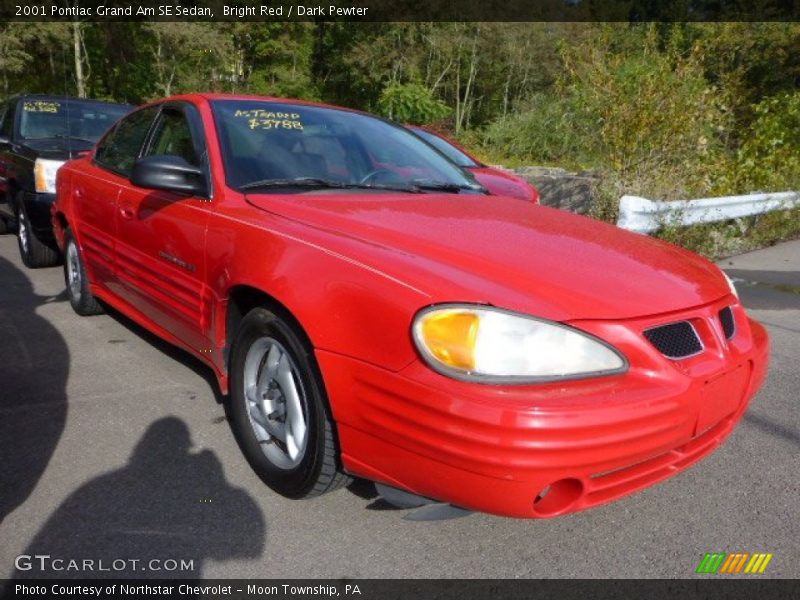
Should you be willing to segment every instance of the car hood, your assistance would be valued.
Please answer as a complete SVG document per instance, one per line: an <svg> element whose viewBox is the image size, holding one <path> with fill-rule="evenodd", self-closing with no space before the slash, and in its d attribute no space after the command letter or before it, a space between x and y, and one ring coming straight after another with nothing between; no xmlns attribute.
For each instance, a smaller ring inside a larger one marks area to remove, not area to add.
<svg viewBox="0 0 800 600"><path fill-rule="evenodd" d="M405 260L392 265L383 263L378 254L351 257L422 289L432 297L432 302L457 301L484 302L556 320L631 318L689 308L711 302L730 292L718 268L706 259L678 247L592 219L507 197L445 194L348 194L336 192L283 195L249 195L248 200L254 207L321 229L388 249Z"/></svg>
<svg viewBox="0 0 800 600"><path fill-rule="evenodd" d="M536 195L534 191L528 183L515 175L496 169L488 167L471 167L467 169L475 176L475 179L494 195L504 195L528 201L534 201Z"/></svg>
<svg viewBox="0 0 800 600"><path fill-rule="evenodd" d="M37 157L58 160L69 160L89 151L94 146L93 142L86 140L72 138L68 139L62 138L44 138L40 139L26 139L22 143L35 153Z"/></svg>

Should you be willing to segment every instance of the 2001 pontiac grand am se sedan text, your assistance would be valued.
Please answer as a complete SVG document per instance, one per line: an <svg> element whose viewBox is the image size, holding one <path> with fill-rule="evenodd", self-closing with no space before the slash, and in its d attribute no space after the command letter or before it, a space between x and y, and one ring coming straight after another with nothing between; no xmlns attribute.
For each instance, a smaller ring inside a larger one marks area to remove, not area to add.
<svg viewBox="0 0 800 600"><path fill-rule="evenodd" d="M227 394L233 431L253 468L275 491L291 497L313 496L339 486L350 474L466 508L519 517L551 517L611 501L681 471L716 448L732 430L766 376L768 348L766 330L747 317L729 281L715 265L687 251L589 219L506 197L488 196L470 176L403 128L360 112L295 101L248 97L189 95L156 102L127 115L100 142L91 155L68 163L58 172L58 197L53 213L71 304L80 315L99 311L98 298L209 364Z"/></svg>

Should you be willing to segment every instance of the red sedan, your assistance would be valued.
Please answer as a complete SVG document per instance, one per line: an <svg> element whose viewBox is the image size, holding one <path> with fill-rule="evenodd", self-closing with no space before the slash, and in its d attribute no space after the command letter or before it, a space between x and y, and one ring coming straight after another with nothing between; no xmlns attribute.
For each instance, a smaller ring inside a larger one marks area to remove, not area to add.
<svg viewBox="0 0 800 600"><path fill-rule="evenodd" d="M550 517L606 503L680 472L718 447L737 423L766 376L768 344L765 328L748 318L726 276L712 263L683 249L580 216L504 197L489 197L462 170L407 130L360 112L298 101L216 95L188 95L156 102L127 115L101 140L91 155L69 162L58 171L58 198L53 212L70 302L78 314L95 314L107 304L211 366L228 400L232 426L250 465L273 490L290 497L311 496L336 488L351 474L460 507L519 517Z"/></svg>
<svg viewBox="0 0 800 600"><path fill-rule="evenodd" d="M425 127L412 125L406 127L419 137L433 146L456 164L473 174L476 180L492 194L512 197L539 204L540 199L539 191L522 178L502 169L487 166L471 155L462 147L438 133Z"/></svg>

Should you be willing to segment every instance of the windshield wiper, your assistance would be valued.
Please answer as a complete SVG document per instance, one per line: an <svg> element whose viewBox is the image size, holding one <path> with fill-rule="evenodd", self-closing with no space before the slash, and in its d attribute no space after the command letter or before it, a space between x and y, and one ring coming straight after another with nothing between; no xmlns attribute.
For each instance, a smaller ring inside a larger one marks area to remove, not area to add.
<svg viewBox="0 0 800 600"><path fill-rule="evenodd" d="M481 186L468 185L442 182L430 182L418 181L413 183L417 189L428 191L438 191L452 193L457 193L464 191L486 192L485 188Z"/></svg>
<svg viewBox="0 0 800 600"><path fill-rule="evenodd" d="M332 188L338 188L343 187L343 183L332 180L317 178L303 177L305 178L283 179L267 179L250 182L239 186L239 190L244 190L262 188L289 187L309 187Z"/></svg>
<svg viewBox="0 0 800 600"><path fill-rule="evenodd" d="M242 185L237 188L241 191L253 189L296 187L328 189L364 189L405 192L410 193L420 193L423 191L417 186L397 186L375 185L343 182L319 178L305 177L300 178L288 179L269 179L254 181Z"/></svg>
<svg viewBox="0 0 800 600"><path fill-rule="evenodd" d="M27 137L24 139L31 141L38 141L52 139L65 139L85 142L94 145L97 141L84 138L73 136L58 134L59 135L46 136L33 138Z"/></svg>
<svg viewBox="0 0 800 600"><path fill-rule="evenodd" d="M86 142L90 144L95 144L97 140L93 140L76 136L66 135L58 134L60 135L52 136L56 139L67 139L81 141Z"/></svg>

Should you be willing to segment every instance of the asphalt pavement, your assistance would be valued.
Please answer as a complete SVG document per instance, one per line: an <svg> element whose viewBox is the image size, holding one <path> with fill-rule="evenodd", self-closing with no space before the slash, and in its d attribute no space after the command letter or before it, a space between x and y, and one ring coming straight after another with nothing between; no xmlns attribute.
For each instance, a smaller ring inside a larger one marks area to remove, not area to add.
<svg viewBox="0 0 800 600"><path fill-rule="evenodd" d="M84 319L75 315L65 297L62 268L29 271L21 265L13 236L0 236L0 578L13 576L18 555L48 554L53 558L96 561L85 576L99 575L100 562L110 569L114 560L143 560L145 576L323 578L391 577L396 578L481 577L522 578L692 577L705 552L768 552L774 555L763 577L800 578L800 240L720 262L736 280L745 306L768 328L772 341L772 363L768 381L733 434L721 448L699 464L665 482L610 505L552 520L518 520L478 514L445 521L417 522L402 519L407 511L388 508L364 481L314 500L290 501L271 492L250 470L230 433L211 373L197 362L114 313ZM192 561L184 572L173 562ZM77 576L67 569L50 574Z"/></svg>

